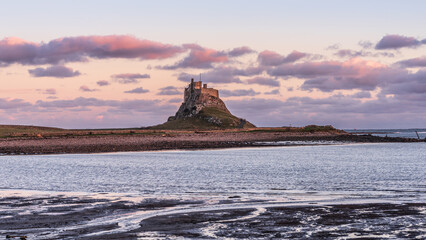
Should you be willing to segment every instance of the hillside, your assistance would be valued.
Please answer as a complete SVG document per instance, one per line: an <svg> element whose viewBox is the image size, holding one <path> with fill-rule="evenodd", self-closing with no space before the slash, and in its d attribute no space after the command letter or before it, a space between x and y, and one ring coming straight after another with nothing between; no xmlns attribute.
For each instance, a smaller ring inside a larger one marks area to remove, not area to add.
<svg viewBox="0 0 426 240"><path fill-rule="evenodd" d="M0 125L0 137L8 137L18 135L22 136L23 135L35 135L43 132L44 133L48 133L59 132L63 131L63 129L50 127L28 126L22 125Z"/></svg>
<svg viewBox="0 0 426 240"><path fill-rule="evenodd" d="M213 88L208 88L207 84L203 84L201 81L195 82L192 78L189 86L184 91L184 100L175 115L169 117L167 122L162 124L151 127L151 129L190 130L204 130L227 129L240 129L255 128L256 126L244 119L234 116L227 108L224 102L220 99L218 90Z"/></svg>
<svg viewBox="0 0 426 240"><path fill-rule="evenodd" d="M250 128L255 128L256 126L245 120L239 118L235 116L228 112L212 107L206 107L201 110L195 115L190 117L177 119L165 122L165 123L151 127L149 129L157 129L180 130L199 130L222 129L241 128L245 129Z"/></svg>

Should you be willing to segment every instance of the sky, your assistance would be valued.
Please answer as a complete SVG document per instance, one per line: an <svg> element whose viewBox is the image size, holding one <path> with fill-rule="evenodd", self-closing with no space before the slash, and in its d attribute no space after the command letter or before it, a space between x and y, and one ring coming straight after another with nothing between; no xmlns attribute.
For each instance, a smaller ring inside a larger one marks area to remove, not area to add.
<svg viewBox="0 0 426 240"><path fill-rule="evenodd" d="M294 0L270 1L195 1L167 1L163 0L153 1L25 1L17 0L0 2L0 124L36 125L69 128L119 128L151 126L164 122L176 112L183 100L183 91L192 78L199 79L218 90L221 98L232 113L261 127L276 126L332 125L343 129L378 128L426 128L426 24L426 1L331 1L298 1Z"/></svg>

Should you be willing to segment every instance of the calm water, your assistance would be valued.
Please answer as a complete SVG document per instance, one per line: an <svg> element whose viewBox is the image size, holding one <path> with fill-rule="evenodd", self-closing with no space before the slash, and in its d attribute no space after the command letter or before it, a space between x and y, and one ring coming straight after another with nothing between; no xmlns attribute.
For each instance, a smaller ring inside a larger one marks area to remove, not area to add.
<svg viewBox="0 0 426 240"><path fill-rule="evenodd" d="M156 195L243 195L247 196L284 195L291 192L322 192L356 194L365 197L409 198L424 201L426 197L426 143L388 143L384 144L364 144L321 146L277 147L196 151L175 151L128 153L23 156L0 156L0 189L16 189L46 191L97 192L130 193Z"/></svg>
<svg viewBox="0 0 426 240"><path fill-rule="evenodd" d="M426 129L422 129L418 128L419 129L351 129L345 130L345 131L357 134L357 133L364 134L371 134L375 136L386 137L398 137L409 138L413 138L418 139L416 138L425 139L426 137Z"/></svg>
<svg viewBox="0 0 426 240"><path fill-rule="evenodd" d="M415 237L423 240L426 233L424 226L424 204L426 200L426 143L388 143L384 144L363 144L274 147L197 151L177 151L95 154L20 156L0 156L0 238L9 235L24 235L31 239L107 239L113 235L117 239L155 239L214 238L245 239L249 237L264 239L276 238L278 233L283 238L315 239L328 234L345 239L358 236L374 238L411 239ZM191 225L183 231L176 230L187 217L191 216ZM335 204L362 204L356 207L342 208ZM405 206L411 212L407 215L405 210L397 210ZM291 220L291 224L283 225L287 218ZM291 213L291 206L299 207ZM164 222L152 221L153 217ZM305 206L315 206L314 210ZM267 222L267 230L262 222ZM176 229L169 224L176 224Z"/></svg>

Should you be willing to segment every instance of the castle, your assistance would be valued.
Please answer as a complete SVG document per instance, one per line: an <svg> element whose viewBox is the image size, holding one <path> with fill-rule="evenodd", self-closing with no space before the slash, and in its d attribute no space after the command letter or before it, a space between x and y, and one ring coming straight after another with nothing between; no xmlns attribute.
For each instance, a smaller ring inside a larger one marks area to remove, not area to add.
<svg viewBox="0 0 426 240"><path fill-rule="evenodd" d="M184 102L188 100L189 99L191 95L201 95L199 96L205 95L209 95L214 97L219 98L219 94L217 89L211 88L207 88L207 84L202 84L202 81L194 82L194 80L192 77L190 85L186 88L185 87L184 96Z"/></svg>
<svg viewBox="0 0 426 240"><path fill-rule="evenodd" d="M212 88L208 88L207 84L203 84L202 81L195 82L192 78L190 84L184 89L184 100L175 115L169 117L167 122L159 126L172 129L189 128L193 129L202 128L208 128L212 129L219 128L251 128L255 127L254 125L244 119L239 118L231 114L224 102L219 97L219 90Z"/></svg>
<svg viewBox="0 0 426 240"><path fill-rule="evenodd" d="M185 88L184 93L184 100L176 114L168 119L168 121L190 117L197 115L202 109L208 107L212 107L218 109L222 111L230 114L223 101L219 97L219 91L216 89L207 87L207 84L203 84L202 81L194 82L194 79L191 79L191 82L188 87Z"/></svg>

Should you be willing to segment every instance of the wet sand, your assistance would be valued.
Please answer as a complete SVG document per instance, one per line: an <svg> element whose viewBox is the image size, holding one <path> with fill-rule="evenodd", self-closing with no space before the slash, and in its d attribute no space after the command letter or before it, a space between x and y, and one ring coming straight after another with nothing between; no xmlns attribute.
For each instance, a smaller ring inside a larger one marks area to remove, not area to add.
<svg viewBox="0 0 426 240"><path fill-rule="evenodd" d="M154 217L141 222L141 227L134 232L148 232L157 231L159 237L175 236L189 238L204 238L208 237L219 238L229 238L246 239L250 238L269 239L278 238L291 239L296 238L301 239L333 239L337 238L352 239L364 237L364 239L385 238L412 239L426 237L424 204L397 204L378 203L374 204L367 204L333 205L302 207L275 207L260 209L243 209L203 212Z"/></svg>
<svg viewBox="0 0 426 240"><path fill-rule="evenodd" d="M410 202L405 203L379 202L337 203L306 202L282 205L265 201L245 203L244 207L239 206L244 201L236 197L206 207L206 203L201 200L165 199L145 199L138 202L129 201L119 198L114 199L104 198L100 195L96 198L58 195L43 197L0 197L0 237L11 235L27 236L27 239L164 239L183 238L210 239L214 238L255 239L278 239L282 238L315 239L381 239L386 238L409 239L424 239L426 235L426 204Z"/></svg>
<svg viewBox="0 0 426 240"><path fill-rule="evenodd" d="M137 134L129 134L81 136L76 135L68 136L58 136L52 135L33 137L12 137L0 139L0 154L4 155L25 154L51 154L74 153L89 153L112 152L165 150L178 149L203 149L245 147L276 146L284 145L279 143L286 141L327 141L337 143L360 142L418 142L421 140L402 138L386 138L367 135L358 136L345 133L316 132L312 133L276 132L226 132L214 131L212 132L165 133Z"/></svg>

